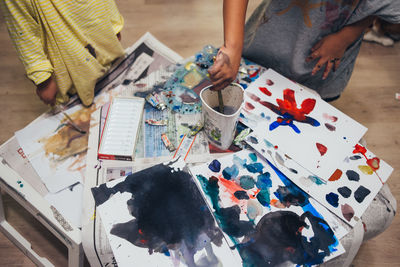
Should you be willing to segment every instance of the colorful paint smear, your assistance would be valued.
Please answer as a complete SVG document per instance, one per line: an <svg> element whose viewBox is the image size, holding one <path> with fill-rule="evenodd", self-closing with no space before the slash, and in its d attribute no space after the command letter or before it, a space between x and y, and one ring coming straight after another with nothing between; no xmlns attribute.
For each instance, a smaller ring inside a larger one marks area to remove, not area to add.
<svg viewBox="0 0 400 267"><path fill-rule="evenodd" d="M225 179L224 171L217 173L211 172L207 165L194 167L190 170L196 177L199 184L211 207L217 221L224 233L228 235L232 243L232 247L238 250L243 261L243 266L275 266L288 261L296 265L310 266L324 262L326 258L337 251L340 246L328 224L310 203L309 196L294 184L272 165L264 161L252 151L244 150L235 154L219 159L222 170L233 170L238 171L236 178ZM313 237L307 237L306 229L311 230Z"/></svg>
<svg viewBox="0 0 400 267"><path fill-rule="evenodd" d="M79 132L74 128L68 125L68 121L66 117L61 121L59 126L57 128L56 133L49 137L43 138L38 141L43 144L43 148L45 152L46 156L52 155L56 159L60 161L66 158L83 152L87 150L88 140L88 135L90 124L90 117L95 108L93 104L90 108L84 108L77 111L69 115L76 125L81 129L87 133L83 134Z"/></svg>

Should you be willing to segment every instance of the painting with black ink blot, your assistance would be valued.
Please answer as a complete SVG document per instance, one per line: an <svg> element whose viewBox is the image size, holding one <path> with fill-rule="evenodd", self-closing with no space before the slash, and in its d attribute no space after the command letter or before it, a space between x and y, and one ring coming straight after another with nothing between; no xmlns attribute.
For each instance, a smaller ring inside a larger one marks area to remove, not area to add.
<svg viewBox="0 0 400 267"><path fill-rule="evenodd" d="M329 176L335 171L337 165L351 150L353 145L357 143L365 133L367 129L363 126L331 105L322 100L317 93L304 88L274 71L270 68L246 89L245 103L240 120L255 131L263 135L283 153L288 155L315 175L321 178Z"/></svg>
<svg viewBox="0 0 400 267"><path fill-rule="evenodd" d="M306 192L348 224L354 226L358 221L388 178L392 172L393 168L364 147L358 144L353 147L353 151L348 154L337 167L336 171L330 176L322 180L285 155L279 153L277 149L263 137L259 136L257 133L253 133L247 137L246 142L261 154L265 158L272 163L284 174Z"/></svg>
<svg viewBox="0 0 400 267"><path fill-rule="evenodd" d="M156 165L150 168L131 174L126 177L106 183L92 189L97 209L104 226L119 267L120 266L240 266L240 258L235 250L230 249L224 237L197 186L189 173L183 170L185 164L181 162L172 162L170 163Z"/></svg>
<svg viewBox="0 0 400 267"><path fill-rule="evenodd" d="M339 223L330 212L312 199L274 167L252 150L244 150L215 160L206 164L190 168L191 173L196 177L197 184L201 187L219 225L228 239L231 247L236 248L242 259L243 266L276 266L280 264L289 263L294 266L304 265L309 266L320 264L345 252L330 224L339 232L343 232Z"/></svg>

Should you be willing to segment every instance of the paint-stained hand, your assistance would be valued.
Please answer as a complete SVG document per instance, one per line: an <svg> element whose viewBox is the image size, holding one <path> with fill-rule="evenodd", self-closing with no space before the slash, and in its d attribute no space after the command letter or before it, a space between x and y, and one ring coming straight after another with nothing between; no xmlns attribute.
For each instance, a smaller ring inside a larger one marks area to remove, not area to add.
<svg viewBox="0 0 400 267"><path fill-rule="evenodd" d="M306 62L318 60L311 74L314 75L319 71L324 68L322 79L326 79L332 69L334 73L339 66L344 53L348 46L348 42L341 37L340 33L335 33L327 36L322 39L318 42L312 47L310 56L306 57Z"/></svg>
<svg viewBox="0 0 400 267"><path fill-rule="evenodd" d="M207 71L210 75L210 79L213 85L212 90L221 90L223 89L236 79L236 78L240 63L241 55L240 51L234 51L227 48L223 46L219 50L218 55L217 53L216 59L212 67Z"/></svg>
<svg viewBox="0 0 400 267"><path fill-rule="evenodd" d="M54 106L54 105L56 101L56 95L58 91L58 88L55 80L52 75L51 77L42 83L37 86L36 91L36 92L39 97L44 103L49 105Z"/></svg>

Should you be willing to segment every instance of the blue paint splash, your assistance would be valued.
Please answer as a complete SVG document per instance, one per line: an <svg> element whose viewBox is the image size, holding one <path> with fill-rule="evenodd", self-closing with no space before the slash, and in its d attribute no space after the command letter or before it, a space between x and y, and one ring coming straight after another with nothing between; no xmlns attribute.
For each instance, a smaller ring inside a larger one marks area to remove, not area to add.
<svg viewBox="0 0 400 267"><path fill-rule="evenodd" d="M219 161L215 159L216 160L214 160L209 164L208 168L212 171L217 173L220 172L221 168L221 163Z"/></svg>
<svg viewBox="0 0 400 267"><path fill-rule="evenodd" d="M319 185L326 184L326 182L322 180L318 177L316 176L311 175L307 177L309 178L307 179L310 179L314 184Z"/></svg>
<svg viewBox="0 0 400 267"><path fill-rule="evenodd" d="M257 188L262 190L267 189L271 187L272 187L272 180L270 179L270 175L271 176L269 172L265 172L265 173L258 175L256 184Z"/></svg>
<svg viewBox="0 0 400 267"><path fill-rule="evenodd" d="M327 202L334 207L338 207L339 203L338 204L339 199L338 195L332 192L328 194L327 193L326 198Z"/></svg>
<svg viewBox="0 0 400 267"><path fill-rule="evenodd" d="M257 162L257 155L255 153L251 153L250 152L249 157L253 162Z"/></svg>
<svg viewBox="0 0 400 267"><path fill-rule="evenodd" d="M265 139L264 138L264 142L268 148L270 148L274 147L272 143L271 143Z"/></svg>
<svg viewBox="0 0 400 267"><path fill-rule="evenodd" d="M239 173L239 169L238 168L235 164L231 167L226 167L223 171L222 173L225 179L230 180L237 177Z"/></svg>
<svg viewBox="0 0 400 267"><path fill-rule="evenodd" d="M246 190L250 190L251 189L255 186L255 182L252 176L246 175L244 175L239 177L239 183L242 188Z"/></svg>
<svg viewBox="0 0 400 267"><path fill-rule="evenodd" d="M243 169L245 167L247 160L248 159L242 159L240 158L236 155L234 155L233 158L233 162L237 167L238 165L239 169Z"/></svg>
<svg viewBox="0 0 400 267"><path fill-rule="evenodd" d="M258 163L246 164L245 166L248 171L252 173L258 173L262 172L262 171L264 167L261 163L257 162Z"/></svg>

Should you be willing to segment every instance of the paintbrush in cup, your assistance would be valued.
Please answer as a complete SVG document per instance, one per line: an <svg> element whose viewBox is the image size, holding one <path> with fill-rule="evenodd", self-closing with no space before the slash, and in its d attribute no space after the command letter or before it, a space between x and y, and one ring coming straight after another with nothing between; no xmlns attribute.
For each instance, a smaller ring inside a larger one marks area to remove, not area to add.
<svg viewBox="0 0 400 267"><path fill-rule="evenodd" d="M223 102L222 91L220 90L217 91L218 95L219 108L219 112L223 114L224 112L224 104Z"/></svg>

